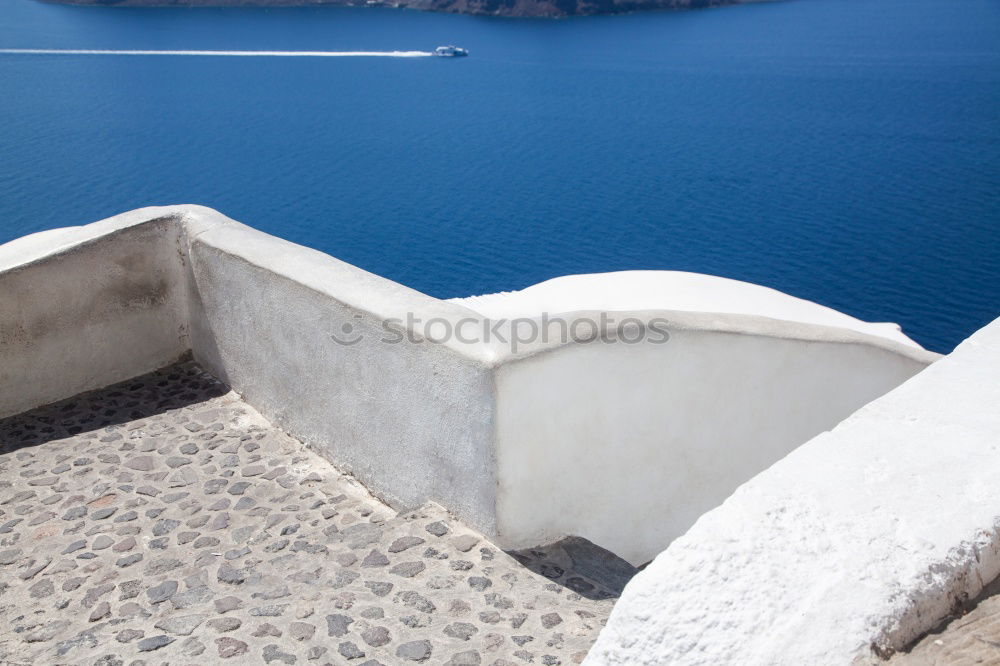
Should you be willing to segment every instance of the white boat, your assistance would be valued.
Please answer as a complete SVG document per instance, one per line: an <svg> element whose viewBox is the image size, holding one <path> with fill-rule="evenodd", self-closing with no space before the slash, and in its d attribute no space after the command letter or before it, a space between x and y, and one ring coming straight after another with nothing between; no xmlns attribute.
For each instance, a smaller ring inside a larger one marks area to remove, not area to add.
<svg viewBox="0 0 1000 666"><path fill-rule="evenodd" d="M439 46L434 50L434 55L444 57L449 57L468 56L469 54L468 50L463 48L451 45Z"/></svg>

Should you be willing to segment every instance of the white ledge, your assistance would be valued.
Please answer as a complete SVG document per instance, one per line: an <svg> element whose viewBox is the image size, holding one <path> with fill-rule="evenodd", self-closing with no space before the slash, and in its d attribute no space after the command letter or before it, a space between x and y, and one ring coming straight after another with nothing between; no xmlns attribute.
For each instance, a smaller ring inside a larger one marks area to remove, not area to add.
<svg viewBox="0 0 1000 666"><path fill-rule="evenodd" d="M919 349L919 345L905 335L896 323L868 323L824 306L767 287L722 277L679 271L634 270L608 273L573 275L551 279L518 291L460 298L450 300L494 319L536 318L545 313L553 314L580 311L669 311L745 315L849 330L886 339Z"/></svg>
<svg viewBox="0 0 1000 666"><path fill-rule="evenodd" d="M740 487L719 507L707 513L630 582L586 662L589 666L673 664L682 666L736 663L751 665L852 664L901 649L944 619L956 603L976 596L1000 571L1000 505L995 487L1000 474L1000 410L1000 319L975 334L952 353L895 390L869 404L828 433L822 433Z"/></svg>

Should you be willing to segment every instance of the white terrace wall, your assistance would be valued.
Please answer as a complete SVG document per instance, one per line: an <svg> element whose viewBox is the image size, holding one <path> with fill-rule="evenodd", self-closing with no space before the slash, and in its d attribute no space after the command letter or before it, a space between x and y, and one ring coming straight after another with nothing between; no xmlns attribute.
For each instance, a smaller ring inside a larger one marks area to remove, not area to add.
<svg viewBox="0 0 1000 666"><path fill-rule="evenodd" d="M387 341L386 323L413 314L423 319L466 320L483 329L484 317L457 304L439 301L324 255L253 230L204 207L184 206L141 210L84 227L45 233L0 248L0 415L13 413L152 370L191 350L195 358L288 432L307 442L398 507L435 499L505 546L529 546L576 533L639 563L648 559L739 484L804 441L923 368L936 355L861 333L739 315L647 312L631 313L643 321L666 316L672 340L666 345L535 344L516 352L499 343Z"/></svg>
<svg viewBox="0 0 1000 666"><path fill-rule="evenodd" d="M194 357L239 392L264 415L364 482L371 490L396 506L415 506L432 498L489 534L495 534L495 474L493 446L493 380L488 364L471 350L463 355L446 345L412 342L389 333L382 324L393 318L404 322L409 311L425 318L479 317L462 307L434 299L320 253L238 225L221 225L193 239L190 254L195 290L202 304L194 310Z"/></svg>
<svg viewBox="0 0 1000 666"><path fill-rule="evenodd" d="M586 666L716 665L730 662L750 666L800 666L804 664L866 664L903 647L940 623L958 603L973 598L1000 573L1000 454L1000 323L998 319L959 346L954 352L893 391L864 407L830 432L819 435L743 485L719 507L708 512L629 583L586 661Z"/></svg>
<svg viewBox="0 0 1000 666"><path fill-rule="evenodd" d="M169 215L162 217L149 211L140 211L90 225L37 234L0 246L0 418L157 369L176 359L189 348L185 329L187 293L181 266L181 226Z"/></svg>
<svg viewBox="0 0 1000 666"><path fill-rule="evenodd" d="M635 564L646 563L706 511L718 505L739 485L821 431L829 429L858 407L894 388L924 367L928 354L894 342L878 342L855 332L746 316L648 312L631 315L648 320L658 315L669 322L670 339L664 344L589 343L569 345L501 365L497 372L498 531L517 547L548 543L566 534L582 535Z"/></svg>

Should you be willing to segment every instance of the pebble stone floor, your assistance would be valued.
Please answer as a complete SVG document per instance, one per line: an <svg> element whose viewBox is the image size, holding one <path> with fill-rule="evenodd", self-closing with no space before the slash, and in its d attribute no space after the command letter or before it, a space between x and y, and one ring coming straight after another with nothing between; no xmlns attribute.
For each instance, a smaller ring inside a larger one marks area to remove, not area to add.
<svg viewBox="0 0 1000 666"><path fill-rule="evenodd" d="M456 665L578 664L592 645L625 581L635 572L627 563L576 538L549 547L507 554L433 504L397 514L298 441L283 434L190 360L149 375L0 421L0 664L154 665L224 663L382 665L416 663Z"/></svg>

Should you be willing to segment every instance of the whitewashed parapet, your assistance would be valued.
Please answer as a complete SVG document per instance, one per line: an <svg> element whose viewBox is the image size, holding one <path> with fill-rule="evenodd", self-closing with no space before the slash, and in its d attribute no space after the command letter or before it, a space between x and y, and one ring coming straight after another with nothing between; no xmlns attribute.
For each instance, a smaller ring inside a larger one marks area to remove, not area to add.
<svg viewBox="0 0 1000 666"><path fill-rule="evenodd" d="M0 418L142 374L169 364L190 348L185 329L187 293L180 258L184 251L180 239L182 228L174 211L144 209L85 226L42 232L0 246Z"/></svg>
<svg viewBox="0 0 1000 666"><path fill-rule="evenodd" d="M395 506L416 506L432 498L484 531L495 535L496 482L493 446L494 408L492 369L486 347L435 344L390 336L384 324L391 320L406 321L407 313L418 313L422 319L480 317L464 308L432 298L320 253L241 226L219 226L192 239L190 252L193 280L199 301L193 313L195 358L243 395L246 400L277 425L307 442L331 461L360 478L371 490Z"/></svg>
<svg viewBox="0 0 1000 666"><path fill-rule="evenodd" d="M741 483L800 444L924 368L937 356L913 346L855 330L741 314L644 310L612 313L616 322L663 323L669 343L619 344L616 323L600 324L590 339L534 339L512 346L510 324L495 322L460 304L435 299L320 253L254 230L201 206L142 209L87 226L51 231L0 247L0 417L150 371L188 352L274 422L311 445L397 507L435 499L506 547L532 546L570 535L584 536L638 564L649 559ZM431 342L411 320L464 325L464 335ZM561 315L568 323L601 321L599 313L578 312ZM488 329L503 333L493 340L477 334Z"/></svg>
<svg viewBox="0 0 1000 666"><path fill-rule="evenodd" d="M715 315L680 312L646 312L643 318L664 320L671 336L665 344L571 344L505 363L497 368L498 529L518 548L549 542L568 534L582 535L637 565L646 563L705 512L720 504L739 485L815 435L829 429L860 406L894 388L923 368L927 354L890 341L876 344L855 332L740 315Z"/></svg>
<svg viewBox="0 0 1000 666"><path fill-rule="evenodd" d="M813 439L743 485L719 507L707 513L630 582L585 663L589 666L700 665L738 664L763 666L866 663L903 647L942 621L957 603L972 598L1000 572L1000 454L1000 323L999 319L960 345L954 352L888 394L859 410L831 431Z"/></svg>

